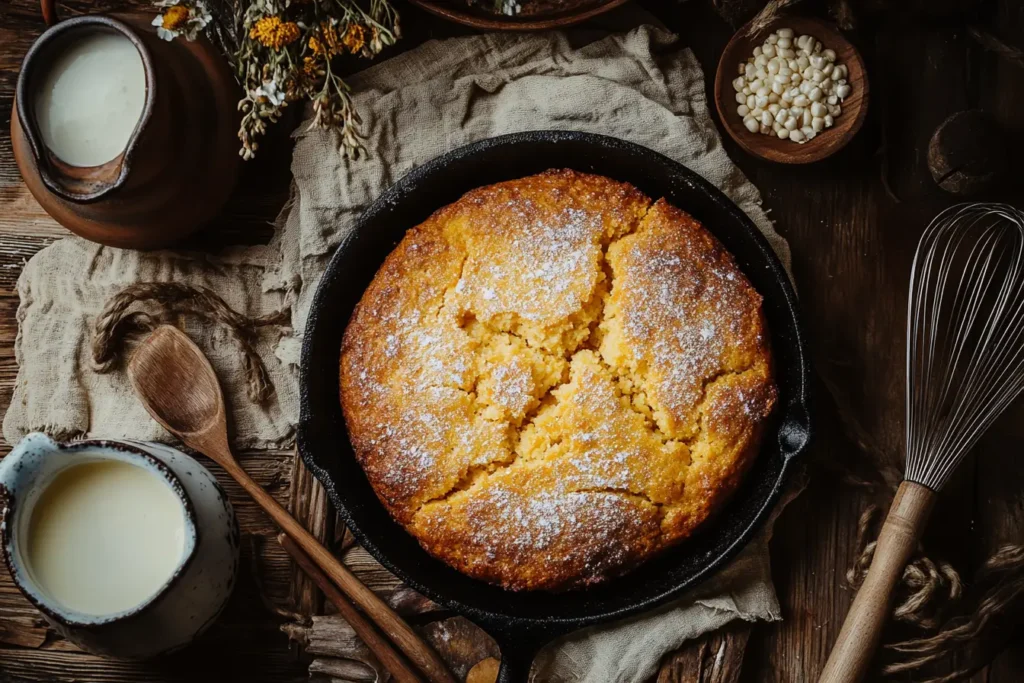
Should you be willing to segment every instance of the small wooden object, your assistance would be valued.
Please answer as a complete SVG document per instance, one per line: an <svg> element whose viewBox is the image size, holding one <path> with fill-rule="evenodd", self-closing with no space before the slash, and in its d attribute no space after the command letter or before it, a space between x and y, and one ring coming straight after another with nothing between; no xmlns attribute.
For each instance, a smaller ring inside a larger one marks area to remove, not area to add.
<svg viewBox="0 0 1024 683"><path fill-rule="evenodd" d="M997 185L1005 179L1009 165L1008 141L998 122L984 111L974 109L955 113L947 118L935 131L928 146L928 165L933 178L938 186L954 195L968 196L980 193Z"/></svg>
<svg viewBox="0 0 1024 683"><path fill-rule="evenodd" d="M386 634L433 683L456 683L438 656L391 608L356 577L245 472L231 453L228 441L226 412L221 388L213 369L205 355L182 331L165 324L157 329L134 351L128 367L128 375L135 391L152 417L191 448L202 453L221 466L340 589L351 600ZM384 661L385 654L374 652Z"/></svg>
<svg viewBox="0 0 1024 683"><path fill-rule="evenodd" d="M276 539L299 566L313 581L334 605L360 638L399 683L420 683L421 679L408 665L389 643L338 590L302 549L287 534L280 534Z"/></svg>
<svg viewBox="0 0 1024 683"><path fill-rule="evenodd" d="M867 113L869 97L869 85L863 60L853 45L829 23L808 17L788 16L779 18L762 31L748 37L744 26L730 39L723 52L717 68L714 91L714 98L721 122L727 133L748 153L767 160L787 164L805 164L825 159L844 147L861 128ZM834 125L803 144L781 139L774 135L748 132L738 112L732 81L737 77L737 65L744 64L752 56L754 47L761 45L767 36L777 29L791 27L797 36L805 34L812 36L837 53L836 63L845 64L849 71L847 80L853 91L841 104L842 113L835 118Z"/></svg>
<svg viewBox="0 0 1024 683"><path fill-rule="evenodd" d="M867 577L858 592L848 613L833 649L818 683L856 683L864 678L877 648L883 627L888 617L892 593L917 545L935 501L936 493L921 484L904 481L899 488L878 539L873 559Z"/></svg>

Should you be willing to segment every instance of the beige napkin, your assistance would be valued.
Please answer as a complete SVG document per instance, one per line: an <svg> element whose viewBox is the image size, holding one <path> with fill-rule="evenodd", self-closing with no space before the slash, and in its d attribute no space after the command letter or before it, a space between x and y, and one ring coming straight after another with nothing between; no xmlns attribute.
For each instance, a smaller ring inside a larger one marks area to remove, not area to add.
<svg viewBox="0 0 1024 683"><path fill-rule="evenodd" d="M30 259L17 282L20 300L15 354L19 367L15 390L3 424L4 437L12 446L30 431L43 431L61 440L84 436L135 438L145 440L170 440L166 432L150 418L135 396L123 371L99 374L91 370L90 333L93 321L110 298L130 284L141 282L183 282L213 290L237 311L256 318L287 306L284 291L266 292L261 289L269 263L278 261L277 251L265 246L233 249L215 256L172 252L145 253L103 247L72 236L48 246ZM224 329L198 325L194 320L180 322L205 350L224 386L226 401L231 411L235 446L246 450L288 446L293 438L298 402L296 369L274 359L274 347L289 329L262 327L254 347L262 354L276 393L264 406L254 406L247 398L241 353Z"/></svg>
<svg viewBox="0 0 1024 683"><path fill-rule="evenodd" d="M726 155L708 112L701 69L690 51L679 48L672 34L645 25L626 33L586 42L584 34L485 35L428 43L351 78L371 155L353 161L340 157L332 134L300 127L293 160L294 192L271 245L217 257L119 252L68 239L43 250L30 261L20 280L19 336L16 349L20 370L14 399L3 426L9 442L36 428L64 435L91 433L151 438L161 433L134 405L121 374L98 377L89 372L87 327L107 298L129 281L181 279L211 287L240 311L256 316L289 304L295 329L301 331L317 281L335 247L349 237L356 218L384 189L416 166L455 147L490 136L532 129L573 129L615 136L650 147L688 165L727 193L764 233L788 268L789 250L760 207L760 194ZM536 678L543 681L630 682L648 679L664 652L734 619L776 620L781 617L769 574L768 526L730 565L685 598L654 612L617 624L580 632L545 650L537 660ZM294 367L298 360L299 333L271 328L258 345L278 389L268 411L249 405L227 341L215 334L201 340L226 383L240 442L253 447L286 444L297 414Z"/></svg>

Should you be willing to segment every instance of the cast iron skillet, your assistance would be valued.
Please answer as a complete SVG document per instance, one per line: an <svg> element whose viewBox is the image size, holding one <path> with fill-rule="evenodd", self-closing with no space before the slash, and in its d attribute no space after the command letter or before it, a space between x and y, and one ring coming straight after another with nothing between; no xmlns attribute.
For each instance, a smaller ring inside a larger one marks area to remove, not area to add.
<svg viewBox="0 0 1024 683"><path fill-rule="evenodd" d="M503 653L499 681L526 680L531 662L539 647L556 637L591 624L621 618L659 605L700 581L738 552L762 523L782 491L795 458L805 450L811 435L808 395L810 368L793 290L777 257L748 217L722 193L687 168L651 150L613 138L575 132L538 131L493 138L456 149L409 173L377 199L362 217L354 235L338 248L319 284L305 329L301 369L301 408L298 443L303 460L323 484L350 529L367 550L402 581L442 605L471 619L495 637ZM351 450L339 401L339 355L343 334L353 309L383 261L407 230L472 188L539 172L551 168L570 168L628 181L653 198L665 197L703 222L729 249L763 298L771 335L780 400L760 454L739 491L725 509L692 538L619 579L585 590L554 594L543 592L512 593L466 576L429 556L389 515L377 499Z"/></svg>

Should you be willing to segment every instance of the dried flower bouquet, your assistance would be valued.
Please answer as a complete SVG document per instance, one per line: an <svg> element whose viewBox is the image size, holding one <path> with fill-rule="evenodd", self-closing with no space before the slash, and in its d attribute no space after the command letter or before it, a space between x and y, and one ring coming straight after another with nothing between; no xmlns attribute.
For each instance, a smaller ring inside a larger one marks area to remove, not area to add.
<svg viewBox="0 0 1024 683"><path fill-rule="evenodd" d="M387 0L160 0L154 4L162 11L153 21L161 38L194 40L202 31L224 51L245 93L238 106L243 115L238 135L242 145L239 153L246 159L252 158L258 148L258 138L265 133L268 123L276 122L289 102L312 100L315 115L313 125L338 131L342 153L355 156L364 148L358 129L360 120L351 100L349 89L338 71L338 61L345 55L371 58L400 37L399 15Z"/></svg>

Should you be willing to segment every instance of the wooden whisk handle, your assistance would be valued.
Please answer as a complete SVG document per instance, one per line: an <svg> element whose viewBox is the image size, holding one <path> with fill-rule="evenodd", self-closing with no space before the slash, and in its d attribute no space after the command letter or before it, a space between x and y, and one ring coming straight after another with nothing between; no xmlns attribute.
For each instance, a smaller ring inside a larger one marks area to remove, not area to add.
<svg viewBox="0 0 1024 683"><path fill-rule="evenodd" d="M869 572L850 609L818 683L857 683L864 678L877 648L883 627L887 620L893 591L918 543L936 498L935 492L920 484L904 481L898 490L878 539Z"/></svg>

